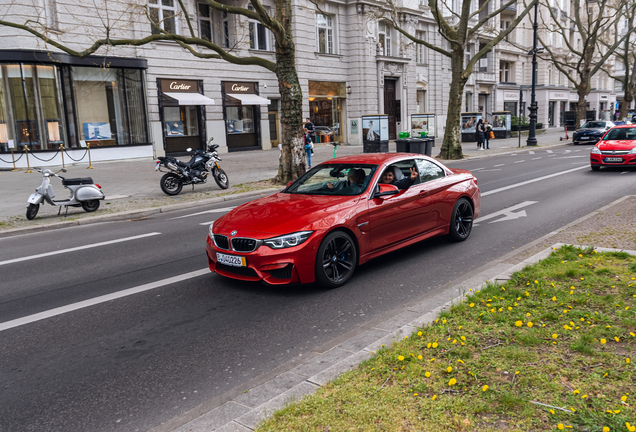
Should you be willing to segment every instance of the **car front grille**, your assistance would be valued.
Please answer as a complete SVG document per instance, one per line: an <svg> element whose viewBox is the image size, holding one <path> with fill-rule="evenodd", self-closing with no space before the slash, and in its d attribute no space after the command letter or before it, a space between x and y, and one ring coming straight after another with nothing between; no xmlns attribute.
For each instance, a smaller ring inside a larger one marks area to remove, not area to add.
<svg viewBox="0 0 636 432"><path fill-rule="evenodd" d="M624 155L629 153L629 151L602 151L601 153L604 155Z"/></svg>
<svg viewBox="0 0 636 432"><path fill-rule="evenodd" d="M269 270L269 272L271 276L277 279L290 279L292 276L293 263L292 265L291 263L281 269Z"/></svg>
<svg viewBox="0 0 636 432"><path fill-rule="evenodd" d="M232 249L237 252L251 252L257 249L259 243L257 240L248 238L233 238L231 241Z"/></svg>
<svg viewBox="0 0 636 432"><path fill-rule="evenodd" d="M239 267L229 266L224 264L216 263L216 270L219 270L225 272L247 277L252 277L257 278L258 276L253 268L245 267Z"/></svg>
<svg viewBox="0 0 636 432"><path fill-rule="evenodd" d="M216 246L220 249L227 250L229 250L229 244L228 239L225 235L214 234L214 242Z"/></svg>

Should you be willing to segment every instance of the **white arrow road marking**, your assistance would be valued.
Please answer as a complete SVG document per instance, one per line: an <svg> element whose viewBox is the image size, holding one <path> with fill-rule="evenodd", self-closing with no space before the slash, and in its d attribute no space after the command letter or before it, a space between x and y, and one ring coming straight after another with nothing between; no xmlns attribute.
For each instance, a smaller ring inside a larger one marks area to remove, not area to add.
<svg viewBox="0 0 636 432"><path fill-rule="evenodd" d="M124 242L138 239L158 235L162 233L156 232L146 234L123 238L104 242L87 245L45 253L13 259L4 261L0 261L0 266L3 265L15 263L50 256L92 248L102 246Z"/></svg>
<svg viewBox="0 0 636 432"><path fill-rule="evenodd" d="M565 171L559 172L545 176L522 182L486 192L481 193L481 197L487 196L493 194L522 186L550 178L566 174L577 171L583 169L588 168L587 162L585 165Z"/></svg>
<svg viewBox="0 0 636 432"><path fill-rule="evenodd" d="M546 150L547 153L553 153L553 151L551 150Z"/></svg>
<svg viewBox="0 0 636 432"><path fill-rule="evenodd" d="M204 214L222 212L227 212L235 208L235 206L233 207L228 207L210 210L186 215L178 217L167 219L170 220L174 220Z"/></svg>
<svg viewBox="0 0 636 432"><path fill-rule="evenodd" d="M201 225L208 225L208 226L214 222L214 220L211 221L198 224Z"/></svg>
<svg viewBox="0 0 636 432"><path fill-rule="evenodd" d="M505 217L501 219L489 223L491 223L508 220L513 220L518 218L527 216L525 210L515 213L514 211L533 204L538 203L534 201L526 201L521 203L504 209L476 219L477 223L473 226L479 226L478 223L484 222L497 217L503 216Z"/></svg>
<svg viewBox="0 0 636 432"><path fill-rule="evenodd" d="M0 332L6 330L49 318L66 313L124 297L150 290L204 275L210 273L209 268L202 269L154 282L109 294L101 296L38 313L13 320L0 323Z"/></svg>

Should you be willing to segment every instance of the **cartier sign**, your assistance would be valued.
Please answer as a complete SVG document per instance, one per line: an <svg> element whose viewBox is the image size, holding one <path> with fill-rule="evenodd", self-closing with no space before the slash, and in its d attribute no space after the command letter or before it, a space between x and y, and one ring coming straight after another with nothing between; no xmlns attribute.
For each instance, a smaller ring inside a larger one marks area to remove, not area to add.
<svg viewBox="0 0 636 432"><path fill-rule="evenodd" d="M243 94L255 94L255 83L249 82L223 82L224 88L226 94L238 93Z"/></svg>
<svg viewBox="0 0 636 432"><path fill-rule="evenodd" d="M554 91L549 93L549 99L554 100L564 100L568 99L568 94L564 92L554 92Z"/></svg>
<svg viewBox="0 0 636 432"><path fill-rule="evenodd" d="M511 92L508 91L504 92L504 100L518 100L519 98L519 93L517 92Z"/></svg>
<svg viewBox="0 0 636 432"><path fill-rule="evenodd" d="M161 79L161 88L162 92L181 92L198 93L198 82L193 80L179 80Z"/></svg>
<svg viewBox="0 0 636 432"><path fill-rule="evenodd" d="M600 100L608 100L608 95L600 95Z"/></svg>

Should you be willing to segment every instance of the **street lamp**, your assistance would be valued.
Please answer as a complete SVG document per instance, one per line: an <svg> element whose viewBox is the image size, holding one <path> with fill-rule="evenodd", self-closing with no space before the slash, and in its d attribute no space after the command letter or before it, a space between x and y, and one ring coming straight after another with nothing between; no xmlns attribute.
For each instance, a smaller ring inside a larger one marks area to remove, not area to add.
<svg viewBox="0 0 636 432"><path fill-rule="evenodd" d="M537 49L537 42L538 17L538 0L535 4L534 11L533 38L533 49L528 54L533 54L532 67L532 76L531 99L531 103L529 109L530 113L529 116L530 120L529 131L529 135L527 141L527 146L537 146L536 129L537 113L538 109L535 96L537 77L537 63L536 56L538 52L542 52L543 48Z"/></svg>

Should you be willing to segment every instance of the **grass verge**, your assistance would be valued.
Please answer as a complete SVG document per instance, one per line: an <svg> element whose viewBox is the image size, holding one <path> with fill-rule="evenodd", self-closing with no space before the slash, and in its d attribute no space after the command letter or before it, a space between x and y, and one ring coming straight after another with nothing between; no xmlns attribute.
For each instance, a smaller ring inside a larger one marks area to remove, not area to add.
<svg viewBox="0 0 636 432"><path fill-rule="evenodd" d="M460 430L483 431L515 430L532 431L558 430L597 431L636 431L636 368L634 364L636 348L636 259L625 253L598 253L567 246L556 251L548 258L517 273L503 286L488 285L441 314L436 321L403 340L381 350L373 357L301 401L290 404L260 425L257 431L455 431Z"/></svg>

